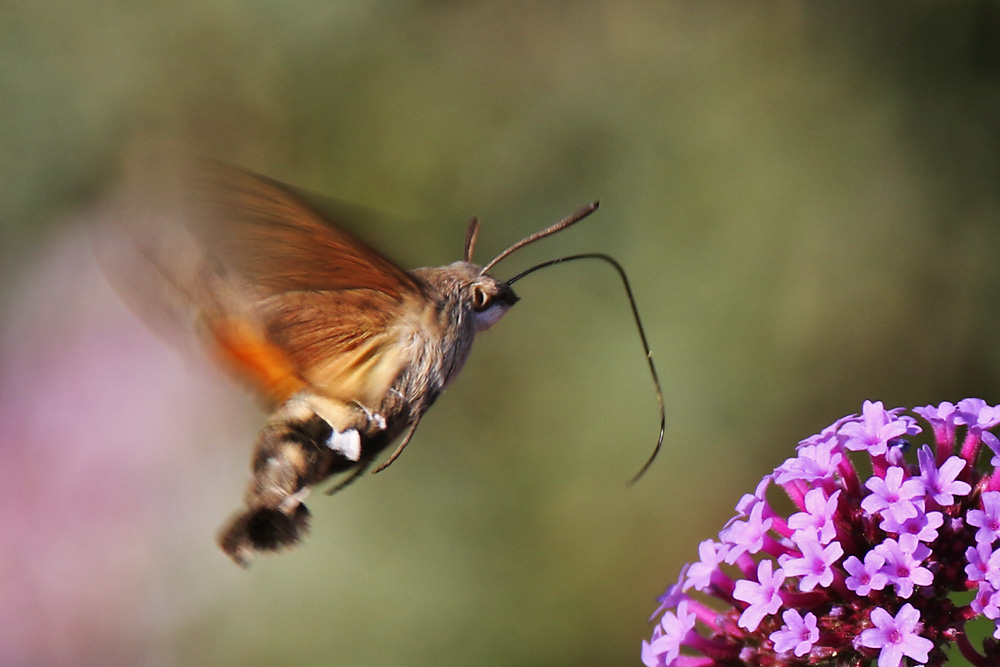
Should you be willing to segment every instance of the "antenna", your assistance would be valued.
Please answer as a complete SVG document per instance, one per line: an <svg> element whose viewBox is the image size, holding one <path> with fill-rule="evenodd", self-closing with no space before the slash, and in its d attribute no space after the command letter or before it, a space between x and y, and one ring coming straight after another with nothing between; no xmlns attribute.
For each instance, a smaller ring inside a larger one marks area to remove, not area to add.
<svg viewBox="0 0 1000 667"><path fill-rule="evenodd" d="M581 208L577 211L564 219L517 242L502 252L482 268L481 275L486 273L495 265L514 252L534 242L563 230L585 218L599 208L599 202L595 201ZM523 276L532 271L528 270Z"/></svg>
<svg viewBox="0 0 1000 667"><path fill-rule="evenodd" d="M470 221L466 234L463 253L463 261L467 262L471 262L480 226L480 222L478 217L473 217Z"/></svg>

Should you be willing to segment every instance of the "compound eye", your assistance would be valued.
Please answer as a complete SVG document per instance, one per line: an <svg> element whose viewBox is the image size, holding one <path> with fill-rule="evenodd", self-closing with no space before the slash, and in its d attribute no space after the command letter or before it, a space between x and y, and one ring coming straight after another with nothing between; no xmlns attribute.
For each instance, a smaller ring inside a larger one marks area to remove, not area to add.
<svg viewBox="0 0 1000 667"><path fill-rule="evenodd" d="M482 286L476 286L473 288L472 301L473 309L477 312L481 312L487 309L491 304L491 298L487 291Z"/></svg>

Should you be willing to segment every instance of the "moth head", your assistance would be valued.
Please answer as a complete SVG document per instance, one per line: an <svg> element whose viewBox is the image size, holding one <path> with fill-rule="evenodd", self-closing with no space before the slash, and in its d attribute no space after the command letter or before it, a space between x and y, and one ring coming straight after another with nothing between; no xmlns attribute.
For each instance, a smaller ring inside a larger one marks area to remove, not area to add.
<svg viewBox="0 0 1000 667"><path fill-rule="evenodd" d="M459 261L443 267L427 267L413 270L412 274L423 282L431 297L435 301L456 321L472 321L478 333L495 325L518 300L512 288L505 282L500 281L488 274L482 272L481 267L469 262Z"/></svg>
<svg viewBox="0 0 1000 667"><path fill-rule="evenodd" d="M479 274L468 286L467 297L475 320L477 332L484 331L495 325L519 299L512 289L507 283L499 281L488 274Z"/></svg>
<svg viewBox="0 0 1000 667"><path fill-rule="evenodd" d="M505 250L495 257L483 267L479 267L471 262L480 226L478 218L473 218L467 229L464 247L463 261L454 263L448 268L460 273L471 271L464 286L466 293L462 295L463 302L470 305L475 321L477 331L484 331L496 324L518 299L511 286L513 281L501 282L489 275L488 271L503 259L523 247L568 227L587 216L597 208L598 204L594 201L558 223L522 239Z"/></svg>

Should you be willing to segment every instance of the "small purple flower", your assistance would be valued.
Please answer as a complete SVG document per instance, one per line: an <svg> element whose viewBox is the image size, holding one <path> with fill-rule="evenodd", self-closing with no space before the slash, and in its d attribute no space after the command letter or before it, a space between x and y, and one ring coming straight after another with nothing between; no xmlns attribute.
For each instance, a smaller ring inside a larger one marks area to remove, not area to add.
<svg viewBox="0 0 1000 667"><path fill-rule="evenodd" d="M665 667L666 663L664 654L654 649L652 643L643 639L641 647L641 662L647 667ZM660 635L661 631L658 625L654 632L653 643Z"/></svg>
<svg viewBox="0 0 1000 667"><path fill-rule="evenodd" d="M990 544L996 541L1000 532L1000 492L990 491L982 495L983 510L975 509L968 512L967 519L968 524L979 528L976 534L976 542Z"/></svg>
<svg viewBox="0 0 1000 667"><path fill-rule="evenodd" d="M861 596L868 596L872 590L883 590L889 581L888 576L881 570L885 564L885 557L875 551L870 551L865 556L864 563L854 556L850 556L844 563L844 568L850 575L845 581L847 588Z"/></svg>
<svg viewBox="0 0 1000 667"><path fill-rule="evenodd" d="M750 604L739 617L738 625L752 632L757 628L763 617L775 614L781 607L780 587L786 578L781 568L776 571L772 572L773 565L771 560L765 559L760 561L757 570L757 582L744 579L736 582L733 598Z"/></svg>
<svg viewBox="0 0 1000 667"><path fill-rule="evenodd" d="M802 552L801 557L785 556L781 557L782 568L786 576L793 577L800 577L799 586L800 590L807 592L812 591L816 586L827 587L833 582L834 574L832 567L843 554L843 549L839 543L835 542L824 547L813 536L808 537L798 545Z"/></svg>
<svg viewBox="0 0 1000 667"><path fill-rule="evenodd" d="M894 586L898 595L903 598L909 598L912 594L915 585L924 586L930 585L933 580L933 575L930 570L920 564L931 554L930 548L922 544L916 544L912 551L903 548L901 544L893 539L888 539L875 547L875 551L884 557L886 562L882 570Z"/></svg>
<svg viewBox="0 0 1000 667"><path fill-rule="evenodd" d="M973 611L982 614L987 618L994 620L1000 617L1000 592L996 591L990 584L984 584L979 586L976 597L970 605ZM999 625L996 632L1000 633L1000 627Z"/></svg>
<svg viewBox="0 0 1000 667"><path fill-rule="evenodd" d="M919 511L915 501L922 501L924 490L924 486L920 480L911 478L903 481L904 469L898 466L893 466L886 469L885 478L874 477L868 480L864 486L873 492L862 500L861 507L870 514L885 513L896 521L902 521L917 516Z"/></svg>
<svg viewBox="0 0 1000 667"><path fill-rule="evenodd" d="M937 445L949 445L954 439L957 426L955 419L957 415L955 405L949 402L943 402L937 406L928 405L914 408L913 412L924 418L932 427Z"/></svg>
<svg viewBox="0 0 1000 667"><path fill-rule="evenodd" d="M969 398L959 402L957 406L957 414L955 420L957 424L964 424L969 426L971 431L979 431L991 428L1000 423L1000 406L989 406L983 399Z"/></svg>
<svg viewBox="0 0 1000 667"><path fill-rule="evenodd" d="M774 481L782 485L794 480L801 480L807 482L815 482L832 478L843 459L836 439L826 438L814 443L800 444L797 456L789 459L775 470Z"/></svg>
<svg viewBox="0 0 1000 667"><path fill-rule="evenodd" d="M1000 586L1000 550L994 551L988 543L980 543L973 547L968 547L965 554L968 564L964 569L970 583L987 582L994 587Z"/></svg>
<svg viewBox="0 0 1000 667"><path fill-rule="evenodd" d="M850 451L866 451L872 456L885 456L889 442L905 435L914 435L919 432L914 421L911 417L896 418L894 411L886 411L881 402L864 401L862 421L846 423L840 428L840 434L847 437L844 446Z"/></svg>
<svg viewBox="0 0 1000 667"><path fill-rule="evenodd" d="M683 585L684 591L693 588L699 591L705 591L712 582L713 575L717 572L728 551L728 546L709 540L705 540L699 546L700 561L691 564L687 571L687 577Z"/></svg>
<svg viewBox="0 0 1000 667"><path fill-rule="evenodd" d="M747 521L734 521L719 537L731 547L726 556L726 562L731 564L735 562L738 557L745 553L755 554L759 552L763 547L765 537L772 524L772 519L763 519L763 512L766 505L764 501L758 501L754 504Z"/></svg>
<svg viewBox="0 0 1000 667"><path fill-rule="evenodd" d="M737 518L746 518L751 512L755 505L765 500L767 489L771 482L771 475L766 475L757 486L754 493L744 494L736 505L736 509L738 514Z"/></svg>
<svg viewBox="0 0 1000 667"><path fill-rule="evenodd" d="M841 491L835 491L828 499L822 488L816 488L809 491L805 496L806 511L796 513L789 517L788 522L789 527L798 533L804 531L812 532L821 544L828 544L836 535L836 527L832 519L837 508L837 502Z"/></svg>
<svg viewBox="0 0 1000 667"><path fill-rule="evenodd" d="M965 461L957 456L951 456L941 465L940 469L937 468L934 455L929 446L924 445L918 452L918 457L921 473L920 477L924 484L928 495L941 506L954 504L954 495L965 496L971 492L971 486L963 481L955 481L966 465Z"/></svg>
<svg viewBox="0 0 1000 667"><path fill-rule="evenodd" d="M977 644L966 633L966 623L977 618L994 622L994 639L1000 639L1000 505L1000 440L988 429L1000 426L1000 409L975 399L914 409L933 429L933 443L908 450L895 442L921 434L914 419L897 409L885 410L880 403L865 402L861 417L851 415L799 443L795 456L785 462L740 501L739 514L725 525L717 541L705 540L698 548L700 560L683 573L656 616L660 621L642 646L642 661L651 667L727 667L740 664L774 667L869 667L877 660L879 667L944 667L948 655L943 649L953 644L973 666L1000 665L1000 642L989 638ZM781 514L780 490L795 508L789 515ZM994 449L995 460L986 466L986 448Z"/></svg>
<svg viewBox="0 0 1000 667"><path fill-rule="evenodd" d="M662 635L651 642L651 651L663 657L664 662L669 663L676 658L679 654L682 643L695 626L696 618L695 614L688 611L688 600L683 600L678 604L676 613L671 611L665 612L661 620L660 625L663 631Z"/></svg>
<svg viewBox="0 0 1000 667"><path fill-rule="evenodd" d="M942 527L944 520L942 513L937 511L927 512L920 511L918 515L900 523L888 516L881 522L880 527L888 533L894 533L899 535L899 542L906 550L913 551L917 542L930 543L937 539L939 534L938 529Z"/></svg>
<svg viewBox="0 0 1000 667"><path fill-rule="evenodd" d="M900 667L904 655L922 664L926 663L934 643L918 634L917 629L920 619L920 612L908 602L902 606L894 617L882 607L875 607L871 613L871 620L874 626L861 632L860 643L867 648L880 649L878 660L878 667Z"/></svg>
<svg viewBox="0 0 1000 667"><path fill-rule="evenodd" d="M796 609L789 609L782 614L784 624L781 629L772 633L769 637L774 645L774 650L778 653L784 653L788 651L793 651L794 655L798 657L806 656L819 638L816 615L808 611L804 618Z"/></svg>

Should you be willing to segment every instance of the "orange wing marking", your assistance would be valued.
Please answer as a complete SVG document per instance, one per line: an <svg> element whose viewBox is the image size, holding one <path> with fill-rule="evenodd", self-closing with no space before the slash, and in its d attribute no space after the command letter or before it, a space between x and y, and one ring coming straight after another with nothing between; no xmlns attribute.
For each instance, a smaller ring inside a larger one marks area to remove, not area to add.
<svg viewBox="0 0 1000 667"><path fill-rule="evenodd" d="M277 403L283 403L307 385L299 376L295 367L282 350L262 336L251 324L241 319L227 318L211 323L210 328L211 335L215 342L216 351L222 363L237 375L251 382L254 387Z"/></svg>

